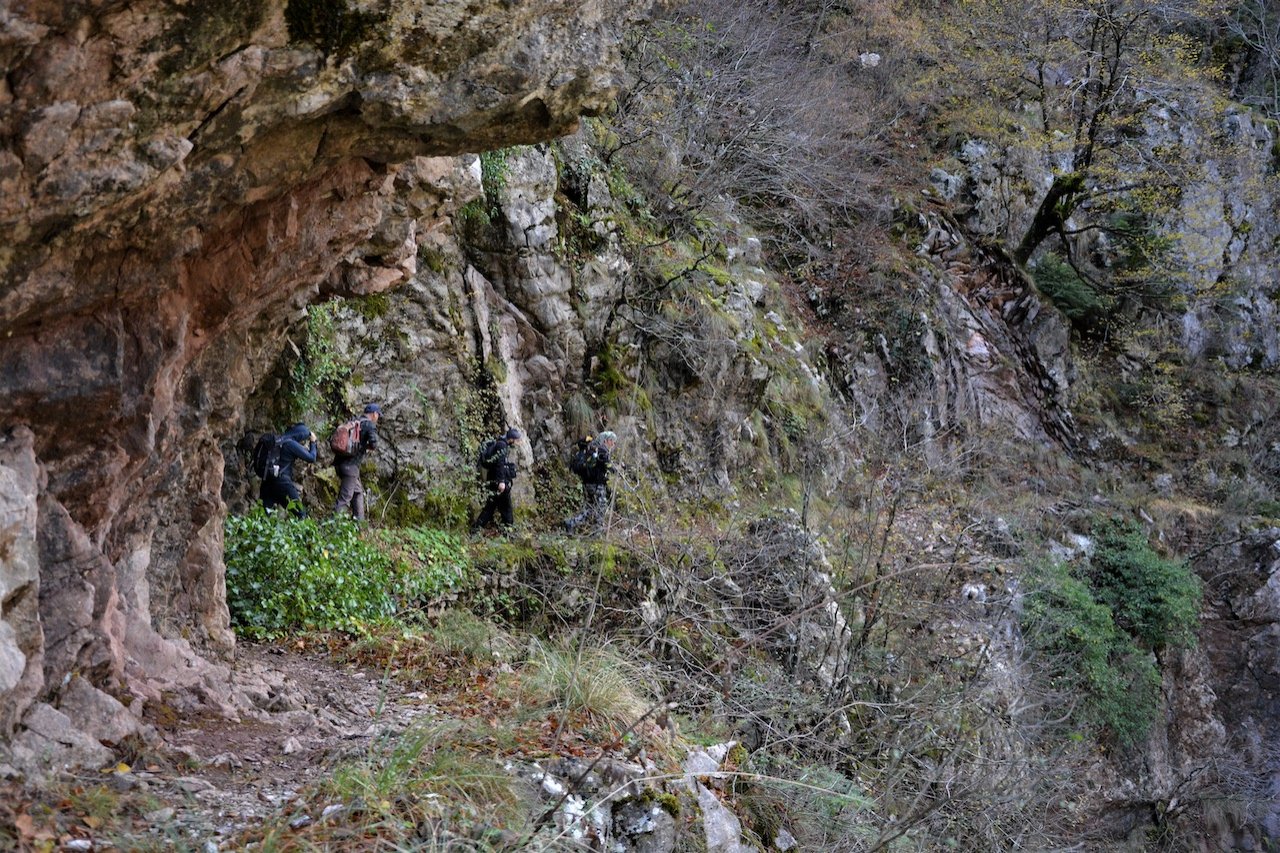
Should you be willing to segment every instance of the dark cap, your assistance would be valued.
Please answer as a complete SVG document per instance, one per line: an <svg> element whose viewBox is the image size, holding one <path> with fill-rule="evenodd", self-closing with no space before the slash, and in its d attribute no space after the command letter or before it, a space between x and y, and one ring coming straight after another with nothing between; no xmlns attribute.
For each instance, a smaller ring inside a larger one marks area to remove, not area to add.
<svg viewBox="0 0 1280 853"><path fill-rule="evenodd" d="M522 438L522 434L517 428L511 427L506 433L504 437L506 441L518 440Z"/></svg>
<svg viewBox="0 0 1280 853"><path fill-rule="evenodd" d="M379 404L375 403L370 403L364 406L363 412L366 414L381 413L381 408Z"/></svg>

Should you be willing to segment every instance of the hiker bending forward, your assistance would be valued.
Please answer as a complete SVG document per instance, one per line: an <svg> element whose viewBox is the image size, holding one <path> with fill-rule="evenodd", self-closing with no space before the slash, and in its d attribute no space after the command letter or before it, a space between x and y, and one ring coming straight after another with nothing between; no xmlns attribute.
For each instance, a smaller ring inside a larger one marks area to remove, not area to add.
<svg viewBox="0 0 1280 853"><path fill-rule="evenodd" d="M572 533L585 523L589 522L594 524L602 522L608 507L609 497L608 479L612 461L612 453L616 445L616 434L611 431L604 431L599 434L588 449L579 473L582 482L584 495L584 505L579 513L565 522L566 531Z"/></svg>
<svg viewBox="0 0 1280 853"><path fill-rule="evenodd" d="M301 517L307 515L298 488L294 481L293 466L296 460L314 464L317 457L317 440L315 434L303 423L296 423L277 439L278 446L275 456L275 464L264 474L260 489L260 498L267 509L287 506L293 503L295 514ZM308 442L307 446L302 445L304 441Z"/></svg>
<svg viewBox="0 0 1280 853"><path fill-rule="evenodd" d="M360 476L360 468L366 452L376 449L378 442L376 426L380 418L381 407L374 402L364 406L363 414L359 419L359 440L353 452L348 454L335 454L334 464L339 480L338 497L334 508L335 514L348 509L357 521L364 521L366 514L366 499Z"/></svg>
<svg viewBox="0 0 1280 853"><path fill-rule="evenodd" d="M503 436L495 441L482 460L489 496L482 510L471 528L472 532L490 525L494 521L495 513L499 516L502 526L510 526L514 519L511 494L516 472L514 461L509 458L510 450L523 437L518 429L510 428Z"/></svg>

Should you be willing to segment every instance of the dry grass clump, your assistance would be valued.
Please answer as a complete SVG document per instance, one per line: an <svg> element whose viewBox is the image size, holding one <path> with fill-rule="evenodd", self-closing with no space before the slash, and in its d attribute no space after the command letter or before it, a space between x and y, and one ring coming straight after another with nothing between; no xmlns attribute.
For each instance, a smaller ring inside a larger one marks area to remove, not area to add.
<svg viewBox="0 0 1280 853"><path fill-rule="evenodd" d="M566 716L582 718L594 725L621 731L628 729L651 709L653 702L642 687L650 680L643 675L640 666L613 647L556 645L534 640L530 658L523 672L522 685L528 702L558 709Z"/></svg>

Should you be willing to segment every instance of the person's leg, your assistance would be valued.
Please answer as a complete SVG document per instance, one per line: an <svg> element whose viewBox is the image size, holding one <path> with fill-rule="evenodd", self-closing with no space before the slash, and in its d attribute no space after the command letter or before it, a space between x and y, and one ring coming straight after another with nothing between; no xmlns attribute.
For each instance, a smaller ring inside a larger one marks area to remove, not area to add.
<svg viewBox="0 0 1280 853"><path fill-rule="evenodd" d="M263 480L260 485L259 496L260 500L265 508L269 510L273 508L273 492L270 487L269 481Z"/></svg>
<svg viewBox="0 0 1280 853"><path fill-rule="evenodd" d="M597 522L602 525L604 524L607 516L609 505L609 491L607 485L601 485L597 487L596 500L596 508Z"/></svg>
<svg viewBox="0 0 1280 853"><path fill-rule="evenodd" d="M263 482L260 493L265 508L269 510L287 506L289 497L279 480L272 479Z"/></svg>
<svg viewBox="0 0 1280 853"><path fill-rule="evenodd" d="M345 466L335 466L335 470L339 477L339 487L337 500L334 507L335 514L344 510L352 510L352 504L360 484L358 470L354 471Z"/></svg>
<svg viewBox="0 0 1280 853"><path fill-rule="evenodd" d="M500 512L500 516L504 527L508 527L512 525L514 520L510 486L498 495L497 505Z"/></svg>
<svg viewBox="0 0 1280 853"><path fill-rule="evenodd" d="M361 481L357 476L356 480L355 491L351 500L352 511L356 520L361 522L365 521L366 515L366 498Z"/></svg>
<svg viewBox="0 0 1280 853"><path fill-rule="evenodd" d="M472 526L473 531L486 527L492 522L495 511L497 507L499 495L496 491L491 491L481 512Z"/></svg>
<svg viewBox="0 0 1280 853"><path fill-rule="evenodd" d="M307 516L306 508L302 501L300 493L295 483L290 480L277 480L277 486L280 497L280 506L290 506L294 515L299 518Z"/></svg>
<svg viewBox="0 0 1280 853"><path fill-rule="evenodd" d="M565 522L565 527L568 532L572 533L583 524L591 519L593 513L594 501L593 486L583 482L583 502L579 512Z"/></svg>

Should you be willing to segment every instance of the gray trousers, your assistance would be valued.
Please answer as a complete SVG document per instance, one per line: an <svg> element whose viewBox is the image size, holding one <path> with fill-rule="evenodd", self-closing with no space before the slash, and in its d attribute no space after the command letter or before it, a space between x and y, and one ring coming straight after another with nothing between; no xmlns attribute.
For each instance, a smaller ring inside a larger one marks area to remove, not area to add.
<svg viewBox="0 0 1280 853"><path fill-rule="evenodd" d="M608 489L606 485L583 483L584 505L580 512L565 522L566 528L571 532L587 522L598 524L604 519L608 506Z"/></svg>
<svg viewBox="0 0 1280 853"><path fill-rule="evenodd" d="M358 465L344 465L340 464L334 466L339 478L339 487L338 496L334 510L335 514L347 508L358 521L365 521L366 503Z"/></svg>

